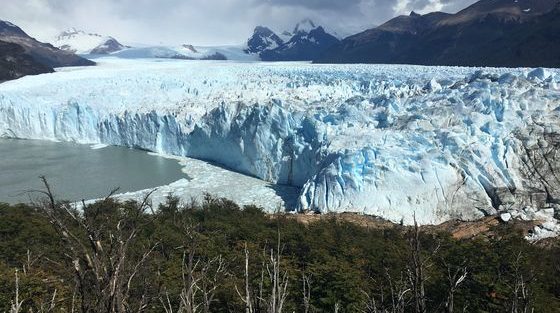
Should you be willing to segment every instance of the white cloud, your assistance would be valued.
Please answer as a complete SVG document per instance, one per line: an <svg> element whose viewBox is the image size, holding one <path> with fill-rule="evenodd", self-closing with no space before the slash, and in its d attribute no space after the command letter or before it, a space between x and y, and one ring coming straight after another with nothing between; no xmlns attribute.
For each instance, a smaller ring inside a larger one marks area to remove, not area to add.
<svg viewBox="0 0 560 313"><path fill-rule="evenodd" d="M278 30L291 29L297 21L308 17L323 25L342 33L354 32L381 23L398 14L406 14L413 10L424 12L432 10L456 10L475 0L0 0L0 19L8 20L18 25L31 35L43 41L48 41L59 32L71 27L114 36L118 39L125 42L157 43L170 44L189 43L201 45L228 44L242 43L248 38L256 25L266 25Z"/></svg>

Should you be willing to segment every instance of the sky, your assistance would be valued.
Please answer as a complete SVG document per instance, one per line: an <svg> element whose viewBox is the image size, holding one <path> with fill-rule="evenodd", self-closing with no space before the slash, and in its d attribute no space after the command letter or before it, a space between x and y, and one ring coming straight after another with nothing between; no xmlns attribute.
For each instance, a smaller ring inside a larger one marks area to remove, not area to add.
<svg viewBox="0 0 560 313"><path fill-rule="evenodd" d="M245 43L256 25L268 26L275 31L292 30L298 21L308 18L341 36L350 35L382 23L397 15L408 14L413 10L420 14L438 10L453 13L475 2L475 0L0 0L0 19L9 21L19 26L30 35L42 41L48 42L62 31L74 27L81 30L112 36L123 43L132 44L136 43L157 44L231 45Z"/></svg>

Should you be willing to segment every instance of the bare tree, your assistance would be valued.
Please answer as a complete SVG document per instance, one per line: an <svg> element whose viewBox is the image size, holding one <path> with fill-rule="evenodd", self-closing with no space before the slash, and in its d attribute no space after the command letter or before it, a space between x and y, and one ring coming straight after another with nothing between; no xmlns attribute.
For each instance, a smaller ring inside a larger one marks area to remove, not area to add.
<svg viewBox="0 0 560 313"><path fill-rule="evenodd" d="M462 283L464 282L468 275L468 270L466 266L464 266L465 261L461 266L457 267L453 267L453 266L444 261L442 262L447 270L447 297L445 303L446 312L450 313L454 313L454 300L455 294L459 288Z"/></svg>
<svg viewBox="0 0 560 313"><path fill-rule="evenodd" d="M406 309L409 305L412 299L409 296L412 290L410 284L406 281L404 273L401 272L399 279L393 279L389 274L387 269L386 272L389 284L391 293L391 313L404 313Z"/></svg>
<svg viewBox="0 0 560 313"><path fill-rule="evenodd" d="M199 288L202 295L202 304L204 313L210 313L212 303L216 302L215 301L216 291L227 274L227 265L225 261L221 255L214 258L205 263L201 270Z"/></svg>
<svg viewBox="0 0 560 313"><path fill-rule="evenodd" d="M182 271L183 288L180 295L180 307L178 312L192 313L196 313L201 304L196 300L198 291L197 285L200 278L196 277L195 272L199 265L199 261L195 262L194 257L194 249L191 249L187 252L183 252Z"/></svg>
<svg viewBox="0 0 560 313"><path fill-rule="evenodd" d="M306 275L305 273L306 272L302 273L302 297L303 301L304 313L309 313L311 305L311 277L310 275Z"/></svg>
<svg viewBox="0 0 560 313"><path fill-rule="evenodd" d="M23 300L20 300L19 289L19 278L18 271L16 268L15 273L15 294L14 298L11 302L10 313L17 313L21 312L22 307L23 303Z"/></svg>
<svg viewBox="0 0 560 313"><path fill-rule="evenodd" d="M30 250L28 248L26 254L26 259L22 267L22 270L24 274L26 274L31 270L34 265L35 262L39 260L40 259L36 257L32 257L32 254Z"/></svg>
<svg viewBox="0 0 560 313"><path fill-rule="evenodd" d="M278 225L277 234L276 249L270 249L269 261L266 268L271 285L270 297L266 301L268 304L268 313L281 313L283 309L286 298L288 294L287 290L289 278L287 271L282 270L281 263L282 248L281 243L280 229Z"/></svg>
<svg viewBox="0 0 560 313"><path fill-rule="evenodd" d="M180 216L173 221L177 231L181 233L182 245L175 250L182 251L181 274L182 288L178 296L178 306L175 310L167 290L159 299L161 304L166 313L171 313L175 312L182 313L193 313L202 312L206 313L210 312L212 303L214 303L217 290L227 274L227 266L225 261L221 255L213 258L208 258L198 255L201 245L200 234L197 229L199 225L194 225L190 219L184 216Z"/></svg>
<svg viewBox="0 0 560 313"><path fill-rule="evenodd" d="M53 293L49 300L45 302L46 301L41 302L39 306L39 313L47 313L54 312L55 308L56 310L57 300L56 302L57 296L57 289L54 289Z"/></svg>
<svg viewBox="0 0 560 313"><path fill-rule="evenodd" d="M410 304L411 300L411 288L410 283L405 273L401 271L397 279L391 276L387 267L384 268L385 276L385 283L389 288L389 299L386 299L384 292L384 286L382 285L376 286L380 291L380 301L370 300L370 305L374 303L373 312L394 313L404 313L406 309Z"/></svg>
<svg viewBox="0 0 560 313"><path fill-rule="evenodd" d="M57 308L58 300L58 291L56 287L50 296L49 294L47 299L39 299L35 300L27 299L28 303L36 306L37 312L42 313L46 313L53 312ZM24 299L21 299L20 290L20 280L19 271L17 268L15 271L15 298L11 302L10 313L14 313L21 312L22 306L25 301ZM22 267L24 275L29 275L32 268L32 264L38 260L36 259L32 260L30 250L27 250L26 259ZM34 312L31 308L29 312Z"/></svg>
<svg viewBox="0 0 560 313"><path fill-rule="evenodd" d="M245 305L245 313L262 312L265 308L267 313L280 313L283 311L285 302L288 295L288 283L289 281L288 272L282 269L282 265L281 258L282 250L279 227L278 229L276 247L271 249L267 252L263 249L263 261L261 265L261 274L257 292L257 296L252 292L249 269L249 252L246 243L244 248L245 256L245 269L244 273L245 291L243 295L236 286L236 290L241 300ZM270 290L265 291L265 279L270 285Z"/></svg>
<svg viewBox="0 0 560 313"><path fill-rule="evenodd" d="M416 215L414 213L414 225L412 229L408 234L408 238L410 253L408 268L408 277L413 298L414 304L414 312L419 313L427 313L425 282L429 279L425 271L434 264L431 263L433 255L436 255L440 247L439 243L427 258L423 258L420 239L420 229L416 219Z"/></svg>
<svg viewBox="0 0 560 313"><path fill-rule="evenodd" d="M362 290L363 295L364 293L365 299L362 303L361 309L360 312L363 313L372 313L385 312L378 309L378 303L374 296L369 293L369 292Z"/></svg>
<svg viewBox="0 0 560 313"><path fill-rule="evenodd" d="M334 313L338 313L340 310L340 302L336 302L334 306Z"/></svg>
<svg viewBox="0 0 560 313"><path fill-rule="evenodd" d="M38 191L47 198L38 204L39 210L44 213L60 236L67 250L65 254L73 270L77 288L76 293L78 297L79 311L83 313L96 312L122 313L133 311L142 312L146 307L146 290L134 306L130 302L131 292L135 280L157 244L142 248L140 253L131 253L131 246L136 243L138 234L141 227L146 221L145 212L149 207L149 197L151 193L147 194L141 203L133 204L126 208L114 209L110 207L110 198L117 190L112 191L101 203L90 205L82 203L83 214L68 204L57 203L51 189L45 177L40 177L46 190Z"/></svg>
<svg viewBox="0 0 560 313"><path fill-rule="evenodd" d="M245 313L254 313L253 306L253 301L251 292L250 287L250 283L249 260L249 252L247 247L247 243L245 241L244 248L244 256L245 254L244 263L244 281L245 293L243 296L240 292L237 287L235 287L238 294L242 301L245 305Z"/></svg>
<svg viewBox="0 0 560 313"><path fill-rule="evenodd" d="M511 291L510 304L510 313L534 313L533 300L533 295L530 286L535 277L532 273L524 273L522 267L523 255L520 251L517 255L512 265L510 276L511 274L513 281L513 283L509 285Z"/></svg>
<svg viewBox="0 0 560 313"><path fill-rule="evenodd" d="M211 306L215 299L216 291L220 285L226 274L226 264L223 258L219 256L208 261L196 260L193 252L183 254L183 268L182 272L183 284L183 288L180 295L180 302L179 309L175 312L184 313L193 313L202 312L207 313L211 312ZM167 294L167 302L163 301L164 307L172 309L168 312L173 312L168 295Z"/></svg>
<svg viewBox="0 0 560 313"><path fill-rule="evenodd" d="M281 259L279 251L280 251L278 246L278 250L275 251L271 249L270 254L270 258L269 263L267 266L267 270L272 287L270 297L268 300L268 313L281 313L287 296L288 279L288 275L287 271L282 271L281 266Z"/></svg>
<svg viewBox="0 0 560 313"><path fill-rule="evenodd" d="M175 312L174 307L171 302L171 300L168 292L165 292L165 297L163 296L162 295L159 299L163 309L164 309L165 313L173 313Z"/></svg>
<svg viewBox="0 0 560 313"><path fill-rule="evenodd" d="M416 313L425 313L426 311L425 281L424 272L424 261L422 257L419 236L419 229L415 215L414 218L414 227L409 236L410 254L411 252L408 273L410 284L413 293L414 303L414 309Z"/></svg>

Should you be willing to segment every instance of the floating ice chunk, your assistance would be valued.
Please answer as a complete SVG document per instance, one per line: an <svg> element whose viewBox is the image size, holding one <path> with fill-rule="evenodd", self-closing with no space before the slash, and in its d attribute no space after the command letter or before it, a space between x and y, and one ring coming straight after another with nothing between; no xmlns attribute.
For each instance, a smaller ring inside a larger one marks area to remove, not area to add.
<svg viewBox="0 0 560 313"><path fill-rule="evenodd" d="M91 145L90 147L92 150L96 150L105 148L109 146L110 145L104 144L93 144L95 145Z"/></svg>

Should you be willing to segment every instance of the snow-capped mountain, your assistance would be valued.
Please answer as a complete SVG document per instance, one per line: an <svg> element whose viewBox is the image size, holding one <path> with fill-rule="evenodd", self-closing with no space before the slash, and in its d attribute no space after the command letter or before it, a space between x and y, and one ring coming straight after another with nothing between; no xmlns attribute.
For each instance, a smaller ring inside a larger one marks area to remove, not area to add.
<svg viewBox="0 0 560 313"><path fill-rule="evenodd" d="M328 32L321 26L317 26L314 22L309 19L305 19L296 25L291 32L285 31L278 35L266 27L260 26L256 28L252 37L248 40L246 52L249 53L258 54L263 61L303 61L312 60L322 55L324 51L340 41L337 38Z"/></svg>
<svg viewBox="0 0 560 313"><path fill-rule="evenodd" d="M115 38L108 36L103 36L98 34L86 32L73 28L59 34L53 41L53 45L63 50L79 54L108 54L125 49L126 47L120 43Z"/></svg>
<svg viewBox="0 0 560 313"><path fill-rule="evenodd" d="M96 58L108 55L115 57L127 59L143 59L156 58L171 59L194 60L242 60L247 61L256 59L253 55L245 53L241 46L219 46L213 47L195 46L191 44L167 45L134 44L134 46L126 46L122 44L113 37L86 32L73 28L59 34L52 43L63 50L80 54L87 55L91 58Z"/></svg>
<svg viewBox="0 0 560 313"><path fill-rule="evenodd" d="M308 61L313 60L321 56L325 50L326 50L340 41L332 35L327 33L320 25L319 27L312 29L308 32L303 30L299 30L295 32L291 39L279 47L275 49L263 51L260 56L263 61Z"/></svg>

